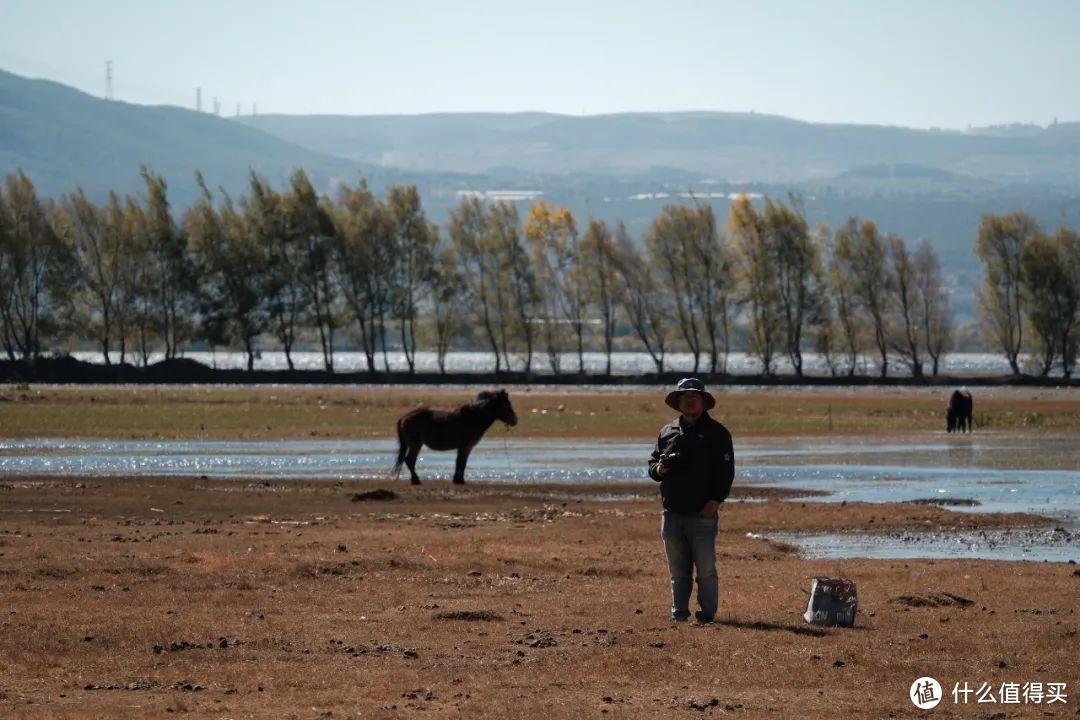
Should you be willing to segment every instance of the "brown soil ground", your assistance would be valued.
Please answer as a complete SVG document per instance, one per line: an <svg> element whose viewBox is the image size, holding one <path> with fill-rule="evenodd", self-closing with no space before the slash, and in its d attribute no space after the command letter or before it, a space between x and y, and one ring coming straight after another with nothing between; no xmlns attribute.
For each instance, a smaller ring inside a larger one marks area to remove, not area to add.
<svg viewBox="0 0 1080 720"><path fill-rule="evenodd" d="M607 501L549 495L550 489L431 482L415 489L404 483L97 478L0 480L0 717L222 717L335 718L824 717L1074 717L1080 710L1080 574L1075 565L976 561L804 560L782 545L747 536L773 529L831 530L994 527L1031 522L1024 516L970 515L908 504L729 503L722 509L718 545L722 603L718 624L671 624L655 487L645 483ZM810 579L817 575L854 577L859 585L860 612L854 629L816 628L802 622ZM1067 682L1068 704L954 706L948 694L955 682L972 683ZM910 684L924 674L940 680L948 698L933 711L919 712L907 698ZM381 487L394 490L397 499L352 501L353 494Z"/></svg>
<svg viewBox="0 0 1080 720"><path fill-rule="evenodd" d="M718 545L721 621L708 626L671 625L655 485L566 488L360 482L108 478L0 478L0 717L448 717L920 717L1058 717L1080 715L1080 576L1075 565L978 561L805 560L783 545L748 536L773 531L860 531L974 529L1032 524L1032 517L957 513L933 506L777 502L778 489L764 502L725 505ZM451 405L472 398L476 388L276 387L0 387L0 437L130 438L387 438L398 415L417 404ZM931 389L775 389L721 390L717 414L739 439L751 436L877 436L941 429L945 392ZM640 438L647 443L670 417L659 389L514 388L510 391L521 420L512 437ZM1069 433L1080 428L1080 389L995 388L975 392L977 428L1015 433ZM954 683L1065 682L1069 704L953 706L950 696L932 712L920 713L906 696L913 679L935 676L949 692ZM811 628L801 618L812 576L847 576L859 582L860 612L855 629ZM397 499L352 501L354 493L391 488Z"/></svg>

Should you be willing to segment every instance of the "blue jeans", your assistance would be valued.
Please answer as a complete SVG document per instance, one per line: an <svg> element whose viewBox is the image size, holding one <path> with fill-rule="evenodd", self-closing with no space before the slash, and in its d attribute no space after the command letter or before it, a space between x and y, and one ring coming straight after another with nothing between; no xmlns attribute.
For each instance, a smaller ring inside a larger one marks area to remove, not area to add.
<svg viewBox="0 0 1080 720"><path fill-rule="evenodd" d="M692 569L696 568L698 589L697 598L700 609L695 615L699 620L710 621L714 619L718 606L718 581L715 558L715 541L718 525L717 517L708 518L695 515L682 515L665 510L662 515L661 534L664 543L671 581L673 618L684 619L689 617L689 607L692 585Z"/></svg>

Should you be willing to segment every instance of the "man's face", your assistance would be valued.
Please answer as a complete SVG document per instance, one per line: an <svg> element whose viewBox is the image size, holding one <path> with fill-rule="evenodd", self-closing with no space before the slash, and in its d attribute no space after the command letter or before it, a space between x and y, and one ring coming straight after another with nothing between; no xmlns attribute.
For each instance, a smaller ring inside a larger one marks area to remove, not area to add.
<svg viewBox="0 0 1080 720"><path fill-rule="evenodd" d="M704 400L702 395L695 391L687 391L680 394L678 400L679 409L682 414L691 417L699 415L704 410Z"/></svg>

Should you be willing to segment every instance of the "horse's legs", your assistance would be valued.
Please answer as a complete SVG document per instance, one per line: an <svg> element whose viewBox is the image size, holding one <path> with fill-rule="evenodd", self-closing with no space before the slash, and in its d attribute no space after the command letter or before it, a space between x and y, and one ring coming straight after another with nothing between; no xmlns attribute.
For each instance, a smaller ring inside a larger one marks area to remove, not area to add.
<svg viewBox="0 0 1080 720"><path fill-rule="evenodd" d="M411 484L416 485L420 485L420 480L415 470L415 464L422 446L421 443L412 442L409 447L405 457L405 463L410 472L410 476Z"/></svg>
<svg viewBox="0 0 1080 720"><path fill-rule="evenodd" d="M453 479L453 484L465 484L464 473L467 461L472 448L472 444L468 444L459 448L455 466L455 471Z"/></svg>

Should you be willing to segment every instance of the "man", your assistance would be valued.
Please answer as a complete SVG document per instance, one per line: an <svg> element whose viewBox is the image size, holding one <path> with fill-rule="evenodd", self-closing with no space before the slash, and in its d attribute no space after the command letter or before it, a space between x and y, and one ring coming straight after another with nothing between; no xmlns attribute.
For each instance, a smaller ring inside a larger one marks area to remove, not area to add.
<svg viewBox="0 0 1080 720"><path fill-rule="evenodd" d="M692 586L691 569L696 568L699 610L695 614L698 621L704 623L713 622L718 608L718 583L715 562L715 543L719 506L728 496L734 476L734 461L732 439L728 430L707 413L715 406L715 400L698 378L680 380L675 390L667 395L665 403L680 413L679 417L661 429L649 462L649 476L661 484L663 510L661 531L671 579L672 620L683 621L689 618L689 604Z"/></svg>

